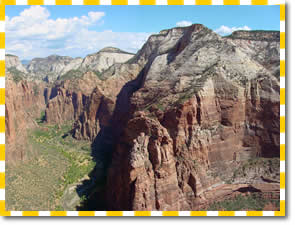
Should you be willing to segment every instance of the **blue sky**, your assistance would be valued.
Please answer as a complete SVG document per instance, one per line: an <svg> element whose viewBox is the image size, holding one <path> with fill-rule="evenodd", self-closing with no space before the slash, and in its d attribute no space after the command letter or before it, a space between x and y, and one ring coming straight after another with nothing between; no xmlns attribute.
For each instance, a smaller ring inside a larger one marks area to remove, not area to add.
<svg viewBox="0 0 295 225"><path fill-rule="evenodd" d="M121 48L127 51L136 52L152 33L157 33L161 30L178 26L186 26L192 23L201 23L213 30L222 35L229 35L232 31L240 29L253 30L280 30L280 13L279 6L6 6L6 48L7 52L18 55L23 59L30 59L36 57L44 57L50 54L56 54L69 55L74 57L86 55L97 51L102 48L110 45Z"/></svg>

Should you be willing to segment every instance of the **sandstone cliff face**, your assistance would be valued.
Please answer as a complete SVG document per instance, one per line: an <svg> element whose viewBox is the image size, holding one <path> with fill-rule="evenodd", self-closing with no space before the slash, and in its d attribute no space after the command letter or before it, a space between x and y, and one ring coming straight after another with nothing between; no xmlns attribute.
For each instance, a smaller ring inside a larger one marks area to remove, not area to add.
<svg viewBox="0 0 295 225"><path fill-rule="evenodd" d="M28 73L27 72L26 68L22 65L18 57L13 55L5 55L5 65L6 69L15 68L15 69L20 71L24 73Z"/></svg>
<svg viewBox="0 0 295 225"><path fill-rule="evenodd" d="M139 72L141 67L137 64L122 64L120 65L114 65L108 70L103 74L103 80L98 79L96 87L88 98L87 102L84 106L84 111L79 117L75 118L76 120L73 127L73 132L74 136L78 139L94 140L97 135L102 127L106 127L110 126L110 122L114 112L115 103L116 103L118 94L124 85L136 77Z"/></svg>
<svg viewBox="0 0 295 225"><path fill-rule="evenodd" d="M279 44L280 40L280 36L279 32L269 31L265 32L261 31L236 31L231 35L227 38L231 39L235 44L240 47L242 51L249 55L256 61L262 65L279 80L280 74L280 58L279 56L280 52L280 48Z"/></svg>
<svg viewBox="0 0 295 225"><path fill-rule="evenodd" d="M51 55L45 58L36 58L30 61L30 62L27 66L27 70L35 79L39 79L44 80L48 82L54 82L56 79L69 72L78 70L82 73L89 71L95 71L102 72L117 63L123 63L127 61L134 56L132 53L128 53L120 50L120 49L108 47L103 49L96 53L87 56L83 59L78 57L79 58L73 58L66 56Z"/></svg>
<svg viewBox="0 0 295 225"><path fill-rule="evenodd" d="M97 53L86 56L81 65L82 70L83 69L88 69L97 71L102 72L107 69L111 66L117 63L123 63L127 61L133 57L135 55L130 53L124 52L119 49L111 47L107 47L102 49Z"/></svg>
<svg viewBox="0 0 295 225"><path fill-rule="evenodd" d="M64 56L52 55L45 58L36 58L31 60L27 67L28 72L36 79L45 79L47 76L47 80L52 81L54 81L61 73L64 69L66 66L67 68L70 63L73 67L69 68L72 69L77 69L75 68L79 67L72 63L73 60L77 61L78 60L79 62L79 59L74 59L70 57L66 56Z"/></svg>
<svg viewBox="0 0 295 225"><path fill-rule="evenodd" d="M72 121L78 118L85 108L86 102L89 97L94 89L98 83L98 79L96 75L91 72L89 72L80 77L66 80L58 82L56 84L52 89L50 95L47 105L45 115L47 123L62 123L66 121Z"/></svg>
<svg viewBox="0 0 295 225"><path fill-rule="evenodd" d="M72 133L75 138L96 141L101 138L108 146L100 145L97 154L105 153L115 145L107 178L107 210L197 210L216 200L241 192L254 189L262 192L279 194L279 167L274 168L266 163L263 168L255 165L246 170L247 174L239 177L234 176L244 165L260 157L279 157L279 32L236 32L229 37L221 37L205 27L197 24L186 28L175 28L152 35L139 52L134 56L114 48L106 48L95 54L89 55L85 59L55 56L51 56L45 59L34 59L28 66L29 73L34 74L35 78L56 81L50 86L46 86L44 82L21 80L17 82L8 73L6 87L6 128L7 158L9 162L26 159L26 129L36 126L34 119L40 116L41 111L45 109L46 123L59 124L70 121L74 124ZM16 60L8 65L19 65ZM86 71L92 70L100 73Z"/></svg>
<svg viewBox="0 0 295 225"><path fill-rule="evenodd" d="M136 79L123 87L117 102L112 126L123 130L114 132L118 139L109 170L107 188L108 207L113 210L195 210L218 196L209 190L221 188L215 193L222 193L219 197L256 183L264 184L264 181L249 179L247 184L239 184L235 186L223 186L231 177L235 168L248 160L259 156L268 157L279 157L279 83L272 68L260 61L255 59L254 46L240 46L238 42L227 38L223 38L201 25L193 25L187 28L175 28L150 37L148 41L133 59L146 65ZM255 45L262 45L261 48L279 47L279 42L273 42L269 45L258 41ZM272 56L278 61L278 55L275 51ZM280 189L277 184L273 184L276 190ZM271 52L268 48L266 52Z"/></svg>
<svg viewBox="0 0 295 225"><path fill-rule="evenodd" d="M243 31L239 30L241 31L234 31L230 36L229 34L228 38L237 39L250 40L259 41L278 42L279 42L280 38L280 33L276 31L254 31Z"/></svg>
<svg viewBox="0 0 295 225"><path fill-rule="evenodd" d="M41 112L45 107L45 101L43 96L43 92L45 87L45 83L35 82L21 81L17 83L13 80L11 73L6 73L6 83L5 94L6 102L5 106L6 146L6 162L11 163L16 162L21 160L25 160L30 151L29 147L27 144L27 137L26 135L27 129L37 126L35 119L40 117Z"/></svg>
<svg viewBox="0 0 295 225"><path fill-rule="evenodd" d="M81 114L74 124L73 135L75 138L89 140L93 141L96 137L102 127L106 127L109 126L109 121L110 121L115 103L109 98L103 95L98 87L96 87L88 98L87 97L86 103L84 106L85 110Z"/></svg>
<svg viewBox="0 0 295 225"><path fill-rule="evenodd" d="M53 87L46 95L48 102L46 109L46 122L51 124L62 123L69 121L75 121L73 125L73 134L77 139L94 140L101 128L109 125L109 122L112 115L118 93L127 82L135 78L139 72L140 66L136 64L116 64L107 70L100 78L92 72L88 72L79 77L70 77L64 80L58 80Z"/></svg>

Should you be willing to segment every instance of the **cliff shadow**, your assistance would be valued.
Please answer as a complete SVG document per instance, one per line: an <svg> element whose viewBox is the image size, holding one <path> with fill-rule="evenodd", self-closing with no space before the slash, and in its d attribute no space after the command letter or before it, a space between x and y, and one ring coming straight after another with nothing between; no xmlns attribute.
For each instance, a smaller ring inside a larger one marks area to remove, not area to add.
<svg viewBox="0 0 295 225"><path fill-rule="evenodd" d="M82 181L82 184L77 186L76 191L82 200L81 206L76 207L78 211L107 211L106 193L106 189L108 169L112 161L112 154L116 146L116 144L126 124L133 114L134 110L130 100L134 92L135 92L143 86L147 72L151 64L151 61L141 70L136 79L127 82L122 88L117 97L113 114L110 120L110 125L106 127L102 127L91 145L91 155L96 164L94 170L89 173L90 179Z"/></svg>

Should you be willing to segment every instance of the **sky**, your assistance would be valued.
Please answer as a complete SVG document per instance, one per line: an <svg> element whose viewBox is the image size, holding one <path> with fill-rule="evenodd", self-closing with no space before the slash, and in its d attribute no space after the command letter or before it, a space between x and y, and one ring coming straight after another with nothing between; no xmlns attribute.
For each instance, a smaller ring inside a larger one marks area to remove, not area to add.
<svg viewBox="0 0 295 225"><path fill-rule="evenodd" d="M279 6L273 6L6 6L5 10L6 16L6 23L5 27L6 37L6 53L13 54L19 56L21 60L25 59L29 60L36 57L46 57L53 54L75 57L84 57L88 54L94 53L105 47L111 46L119 48L125 51L136 53L142 46L151 34L159 33L162 30L179 26L188 26L195 23L200 23L215 31L221 35L228 35L237 30L280 30L280 11Z"/></svg>

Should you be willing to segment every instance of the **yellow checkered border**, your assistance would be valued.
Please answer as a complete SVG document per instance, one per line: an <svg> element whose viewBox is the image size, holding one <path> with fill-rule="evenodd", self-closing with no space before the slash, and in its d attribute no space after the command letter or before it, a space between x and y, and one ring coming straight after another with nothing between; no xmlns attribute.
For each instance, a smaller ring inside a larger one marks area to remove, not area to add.
<svg viewBox="0 0 295 225"><path fill-rule="evenodd" d="M0 174L0 216L285 216L285 0L0 0L0 88ZM280 211L6 211L5 208L5 111L5 81L5 5L56 5L111 5L240 5L244 4L249 5L280 5L280 88L280 163Z"/></svg>

